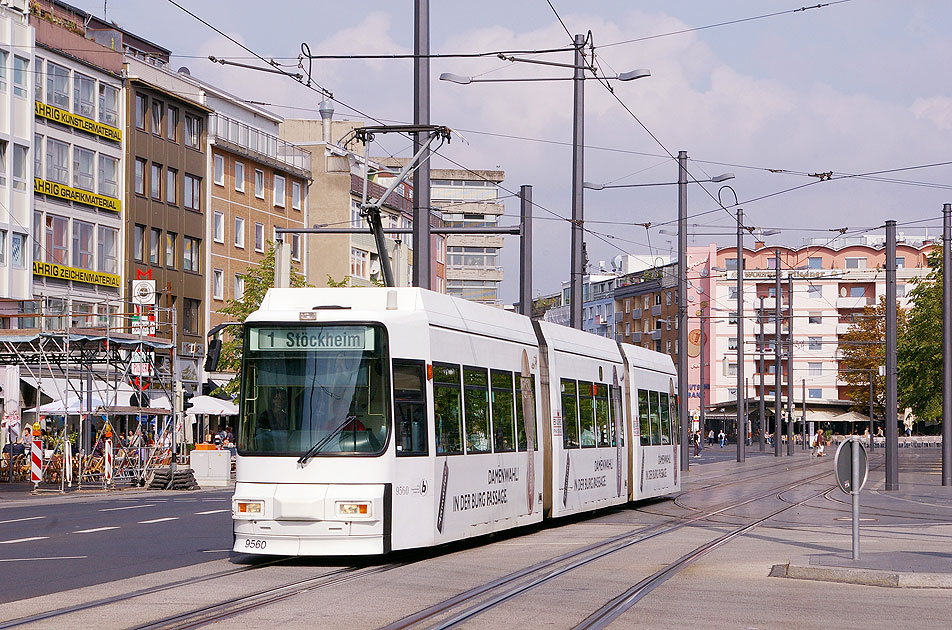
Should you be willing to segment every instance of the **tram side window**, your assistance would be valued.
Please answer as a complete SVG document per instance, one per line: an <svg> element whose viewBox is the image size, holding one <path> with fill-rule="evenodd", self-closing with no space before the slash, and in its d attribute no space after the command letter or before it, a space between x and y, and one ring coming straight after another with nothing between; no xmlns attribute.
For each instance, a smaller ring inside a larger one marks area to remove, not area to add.
<svg viewBox="0 0 952 630"><path fill-rule="evenodd" d="M486 453L491 451L490 435L488 378L487 369L464 367L463 373L464 381L464 410L467 453Z"/></svg>
<svg viewBox="0 0 952 630"><path fill-rule="evenodd" d="M643 446L650 446L650 419L649 396L649 392L645 390L638 390L638 406L640 433L640 444Z"/></svg>
<svg viewBox="0 0 952 630"><path fill-rule="evenodd" d="M650 391L651 407L650 413L651 431L651 445L662 445L661 436L661 419L660 392Z"/></svg>
<svg viewBox="0 0 952 630"><path fill-rule="evenodd" d="M620 445L624 447L624 435L622 405L620 398L621 394L621 389L611 385L608 385L608 400L609 418L608 422L609 440L609 445L613 447L616 446L616 439L620 439ZM616 415L618 423L622 428L618 435L616 435L615 427L616 423Z"/></svg>
<svg viewBox="0 0 952 630"><path fill-rule="evenodd" d="M518 443L518 450L524 452L528 449L525 419L522 398L522 379L521 375L516 375L516 398L515 402L516 412L516 428ZM539 440L537 428L537 420L535 402L535 384L534 377L528 377L529 387L530 404L532 409L530 430L533 437L534 450L537 451L539 447Z"/></svg>
<svg viewBox="0 0 952 630"><path fill-rule="evenodd" d="M428 455L425 388L425 365L424 361L393 360L394 410L396 446L396 456Z"/></svg>
<svg viewBox="0 0 952 630"><path fill-rule="evenodd" d="M594 415L594 384L590 382L579 381L579 406L581 425L581 446L584 448L596 446L595 420Z"/></svg>
<svg viewBox="0 0 952 630"><path fill-rule="evenodd" d="M661 436L661 444L671 444L671 428L670 417L669 394L660 391L659 395L660 399L659 403L662 427Z"/></svg>
<svg viewBox="0 0 952 630"><path fill-rule="evenodd" d="M579 448L579 419L577 395L577 385L575 381L567 379L561 379L561 391L563 435L563 447L567 449L574 448Z"/></svg>
<svg viewBox="0 0 952 630"><path fill-rule="evenodd" d="M670 423L669 429L670 433L670 443L675 444L679 435L679 430L680 424L678 412L677 395L669 395Z"/></svg>
<svg viewBox="0 0 952 630"><path fill-rule="evenodd" d="M597 383L595 386L595 414L597 446L602 447L606 447L611 445L612 441L610 437L610 414L609 409L608 386L605 384Z"/></svg>
<svg viewBox="0 0 952 630"><path fill-rule="evenodd" d="M516 439L514 429L514 413L513 376L512 372L492 370L491 375L491 402L494 452L512 452L516 450Z"/></svg>
<svg viewBox="0 0 952 630"><path fill-rule="evenodd" d="M436 444L437 454L445 455L456 454L462 454L462 428L460 370L458 366L434 364L433 371Z"/></svg>

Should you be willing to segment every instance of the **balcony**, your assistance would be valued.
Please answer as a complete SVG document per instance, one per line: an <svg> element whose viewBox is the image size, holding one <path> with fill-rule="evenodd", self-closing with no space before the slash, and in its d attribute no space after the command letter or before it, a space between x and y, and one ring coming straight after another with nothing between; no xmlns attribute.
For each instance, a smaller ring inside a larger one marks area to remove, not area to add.
<svg viewBox="0 0 952 630"><path fill-rule="evenodd" d="M841 297L837 298L836 305L837 309L862 309L869 305L870 305L870 300L864 296L865 297Z"/></svg>
<svg viewBox="0 0 952 630"><path fill-rule="evenodd" d="M662 331L660 330L653 330L651 331L650 332L650 336L651 340L656 341L660 340L661 339Z"/></svg>
<svg viewBox="0 0 952 630"><path fill-rule="evenodd" d="M279 138L217 113L209 115L209 135L213 142L257 160L265 162L278 169L284 170L303 178L311 179L311 153L305 149L298 147Z"/></svg>
<svg viewBox="0 0 952 630"><path fill-rule="evenodd" d="M653 305L651 308L651 312L652 316L660 316L662 313L662 305Z"/></svg>
<svg viewBox="0 0 952 630"><path fill-rule="evenodd" d="M631 310L631 318L634 320L638 320L642 318L642 309L640 308L636 308Z"/></svg>
<svg viewBox="0 0 952 630"><path fill-rule="evenodd" d="M631 339L632 343L640 343L642 340L642 332L633 332L631 335Z"/></svg>

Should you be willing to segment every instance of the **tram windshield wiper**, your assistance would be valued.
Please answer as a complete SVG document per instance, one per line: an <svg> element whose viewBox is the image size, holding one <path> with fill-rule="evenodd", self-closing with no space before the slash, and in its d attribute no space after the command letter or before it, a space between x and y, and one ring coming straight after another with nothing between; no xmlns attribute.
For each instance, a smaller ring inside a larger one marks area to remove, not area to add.
<svg viewBox="0 0 952 630"><path fill-rule="evenodd" d="M349 424L357 421L357 415L348 415L341 424L326 436L310 447L296 462L300 464L306 464L308 460L321 451L331 439L340 434L345 427Z"/></svg>

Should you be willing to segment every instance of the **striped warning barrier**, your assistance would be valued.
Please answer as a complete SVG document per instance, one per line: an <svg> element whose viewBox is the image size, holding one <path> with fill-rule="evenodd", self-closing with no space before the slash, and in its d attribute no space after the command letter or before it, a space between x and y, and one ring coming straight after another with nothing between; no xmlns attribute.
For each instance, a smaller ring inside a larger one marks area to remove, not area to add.
<svg viewBox="0 0 952 630"><path fill-rule="evenodd" d="M43 456L42 443L40 439L35 439L32 441L31 454L31 483L37 485L42 481Z"/></svg>
<svg viewBox="0 0 952 630"><path fill-rule="evenodd" d="M70 488L72 484L73 464L72 447L70 442L66 440L64 450L64 467L65 481Z"/></svg>
<svg viewBox="0 0 952 630"><path fill-rule="evenodd" d="M113 477L113 448L111 439L106 439L104 453L105 459L104 472L106 484L111 484Z"/></svg>

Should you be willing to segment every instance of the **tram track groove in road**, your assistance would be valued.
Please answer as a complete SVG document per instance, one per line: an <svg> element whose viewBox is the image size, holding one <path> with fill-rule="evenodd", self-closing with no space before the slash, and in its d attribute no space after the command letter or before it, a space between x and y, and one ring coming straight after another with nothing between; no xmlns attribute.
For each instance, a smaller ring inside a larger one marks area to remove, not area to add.
<svg viewBox="0 0 952 630"><path fill-rule="evenodd" d="M486 599L469 607L454 615L427 627L433 630L440 630L455 627L515 597L531 590L549 581L595 561L637 544L677 530L710 517L736 508L818 480L830 475L830 470L803 479L788 483L744 500L727 502L703 514L689 518L677 517L672 519L674 523L660 523L606 539L517 571L466 591L455 596L384 626L382 630L400 630L413 627L422 627L456 608L463 606L489 594ZM531 578L492 596L491 591L503 588L527 577ZM564 562L570 562L562 567L552 568ZM536 577L530 576L552 569Z"/></svg>

